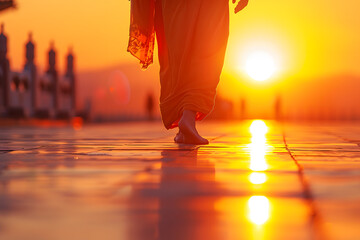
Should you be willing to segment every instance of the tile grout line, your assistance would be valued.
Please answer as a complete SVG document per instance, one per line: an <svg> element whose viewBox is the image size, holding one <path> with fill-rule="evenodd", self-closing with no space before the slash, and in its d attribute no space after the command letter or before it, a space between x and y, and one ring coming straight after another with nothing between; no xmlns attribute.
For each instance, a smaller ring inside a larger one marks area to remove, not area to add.
<svg viewBox="0 0 360 240"><path fill-rule="evenodd" d="M285 131L283 129L282 134L283 138L283 142L285 146L285 148L298 169L298 176L302 186L305 200L309 206L311 212L310 213L310 222L312 229L312 235L313 239L318 239L323 240L328 239L325 235L323 230L322 229L322 222L321 217L315 203L315 200L310 188L310 186L308 182L305 177L304 170L303 166L300 164L292 153L287 144Z"/></svg>

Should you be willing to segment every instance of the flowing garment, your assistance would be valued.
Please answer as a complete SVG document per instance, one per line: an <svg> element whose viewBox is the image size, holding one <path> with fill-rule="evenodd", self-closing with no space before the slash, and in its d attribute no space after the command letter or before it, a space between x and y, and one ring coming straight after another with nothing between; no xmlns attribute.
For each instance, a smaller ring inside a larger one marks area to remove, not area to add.
<svg viewBox="0 0 360 240"><path fill-rule="evenodd" d="M196 120L201 120L211 112L213 108L216 91L223 65L229 31L229 11L228 0L131 0L131 14L130 37L128 51L140 60L143 68L147 68L152 62L155 37L155 31L158 45L160 68L160 80L161 86L160 107L163 123L167 129L177 127L183 110L191 110L197 113Z"/></svg>

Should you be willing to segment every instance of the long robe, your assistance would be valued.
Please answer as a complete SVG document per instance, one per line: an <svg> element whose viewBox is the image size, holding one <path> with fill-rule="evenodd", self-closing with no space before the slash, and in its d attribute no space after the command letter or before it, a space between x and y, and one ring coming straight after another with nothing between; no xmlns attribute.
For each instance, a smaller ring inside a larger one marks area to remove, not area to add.
<svg viewBox="0 0 360 240"><path fill-rule="evenodd" d="M128 49L134 56L138 57L145 68L152 63L152 51L154 44L153 34L155 30L158 44L160 68L160 80L161 86L160 107L163 123L167 129L176 127L184 109L197 112L196 120L200 120L210 113L213 108L216 91L223 65L229 30L229 11L228 0L132 0L132 7L129 48Z"/></svg>

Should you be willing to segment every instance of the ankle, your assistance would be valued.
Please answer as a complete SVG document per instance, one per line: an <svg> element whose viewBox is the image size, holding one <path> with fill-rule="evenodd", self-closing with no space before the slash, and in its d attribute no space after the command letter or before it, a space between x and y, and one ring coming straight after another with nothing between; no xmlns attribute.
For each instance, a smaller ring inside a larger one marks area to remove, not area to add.
<svg viewBox="0 0 360 240"><path fill-rule="evenodd" d="M185 109L182 114L182 117L193 120L195 120L196 116L196 112L191 110L187 110Z"/></svg>

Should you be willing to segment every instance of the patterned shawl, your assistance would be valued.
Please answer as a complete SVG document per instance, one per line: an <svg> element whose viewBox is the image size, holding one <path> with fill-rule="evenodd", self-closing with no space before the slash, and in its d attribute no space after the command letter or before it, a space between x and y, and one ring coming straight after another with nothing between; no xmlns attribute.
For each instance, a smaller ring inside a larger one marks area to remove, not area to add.
<svg viewBox="0 0 360 240"><path fill-rule="evenodd" d="M142 65L142 69L146 69L149 65L153 63L153 55L155 39L154 23L155 5L155 0L131 0L131 10L129 42L127 51L140 60L140 64Z"/></svg>

